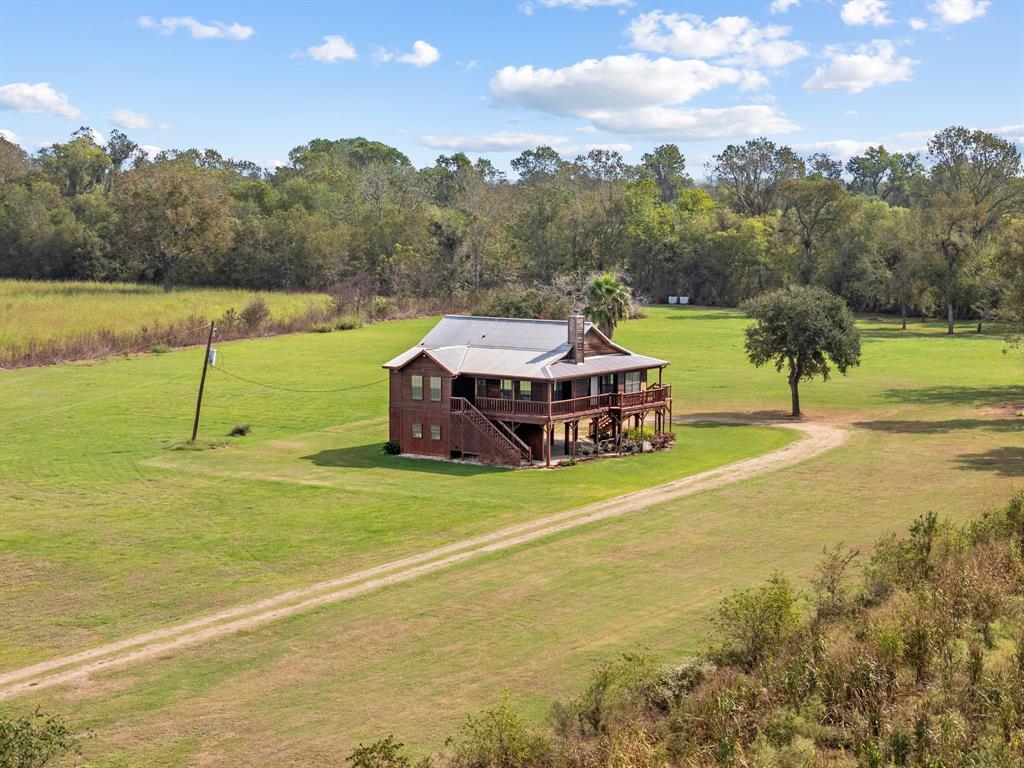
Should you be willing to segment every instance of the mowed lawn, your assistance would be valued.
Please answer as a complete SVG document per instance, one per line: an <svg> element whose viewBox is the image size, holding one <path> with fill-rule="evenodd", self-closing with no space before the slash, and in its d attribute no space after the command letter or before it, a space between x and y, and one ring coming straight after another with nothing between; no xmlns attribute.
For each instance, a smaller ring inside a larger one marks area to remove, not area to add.
<svg viewBox="0 0 1024 768"><path fill-rule="evenodd" d="M84 749L91 765L277 764L336 765L356 742L394 733L423 752L436 750L465 714L497 701L504 688L531 717L542 719L552 699L576 687L596 662L640 645L669 660L701 648L715 604L728 592L780 570L805 583L826 544L865 545L928 510L962 519L1001 501L1024 478L1024 375L1022 358L1004 355L996 334L944 336L938 327L864 321L864 365L845 378L804 387L807 418L843 424L852 431L845 446L802 465L570 532L141 665L99 675L85 683L3 703L6 711L43 706L96 733ZM785 431L740 427L681 427L679 448L667 454L596 463L552 472L483 471L422 462L393 466L375 451L384 433L384 387L308 396L258 389L214 372L203 433L220 437L235 423L251 422L255 432L228 448L194 453L166 449L187 430L198 355L192 351L95 365L24 371L1 375L4 493L13 500L3 527L4 668L257 596L479 531L645 485L784 444ZM664 308L624 325L615 338L640 351L669 358L677 415L778 411L789 402L784 376L746 365L742 352L743 317L736 312ZM417 339L432 321L409 321L330 335L281 337L222 346L224 367L252 378L300 388L341 387L382 378L378 362Z"/></svg>
<svg viewBox="0 0 1024 768"><path fill-rule="evenodd" d="M201 431L202 442L227 445L202 451L173 449L189 435L203 351L196 349L93 364L25 370L0 374L2 490L8 502L1 530L3 632L0 638L1 668L35 661L359 569L476 534L659 483L779 447L794 437L785 431L756 427L681 427L679 449L650 456L585 464L556 471L516 471L385 456L387 389L380 363L417 342L433 321L424 319L329 334L303 334L219 345L221 369L209 372ZM274 386L321 391L313 394L265 388L231 377L225 370ZM250 424L250 436L228 440L227 433L238 424Z"/></svg>

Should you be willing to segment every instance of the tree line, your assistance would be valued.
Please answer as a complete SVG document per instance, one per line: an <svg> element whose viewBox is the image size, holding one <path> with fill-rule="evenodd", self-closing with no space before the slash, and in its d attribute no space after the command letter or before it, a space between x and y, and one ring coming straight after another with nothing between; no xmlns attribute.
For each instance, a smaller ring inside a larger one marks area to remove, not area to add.
<svg viewBox="0 0 1024 768"><path fill-rule="evenodd" d="M704 182L696 184L677 145L660 145L632 166L616 151L596 149L568 161L546 145L525 151L511 162L512 180L484 157L474 162L463 153L439 156L433 166L417 169L399 149L366 138L315 139L290 151L287 163L270 172L252 162L228 159L215 150L169 150L150 158L124 133L114 130L104 145L84 126L64 141L30 154L0 138L0 276L30 278L152 281L172 290L177 285L215 285L262 289L321 289L339 285L357 295L457 297L510 288L550 291L592 273L617 273L629 283L635 296L657 301L676 293L704 305L734 306L766 290L790 285L819 286L843 297L856 311L890 311L935 317L959 318L1023 320L1024 312L1024 183L1020 153L1013 144L987 132L952 126L931 137L925 157L873 147L843 164L823 153L804 157L763 137L727 146L707 164Z"/></svg>

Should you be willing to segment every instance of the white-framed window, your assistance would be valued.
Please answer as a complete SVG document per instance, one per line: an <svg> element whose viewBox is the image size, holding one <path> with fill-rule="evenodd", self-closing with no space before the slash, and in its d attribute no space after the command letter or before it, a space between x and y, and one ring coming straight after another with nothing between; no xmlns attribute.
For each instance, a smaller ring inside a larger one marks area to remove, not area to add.
<svg viewBox="0 0 1024 768"><path fill-rule="evenodd" d="M430 376L430 400L434 402L440 402L442 398L441 376Z"/></svg>
<svg viewBox="0 0 1024 768"><path fill-rule="evenodd" d="M532 381L519 381L519 399L528 401L532 399Z"/></svg>
<svg viewBox="0 0 1024 768"><path fill-rule="evenodd" d="M423 400L423 375L411 375L411 387L412 389L411 396L413 400Z"/></svg>
<svg viewBox="0 0 1024 768"><path fill-rule="evenodd" d="M431 440L441 440L441 429L440 425L431 425L430 430Z"/></svg>
<svg viewBox="0 0 1024 768"><path fill-rule="evenodd" d="M641 372L637 371L634 371L625 373L624 382L624 393L631 393L640 392L642 383L641 378Z"/></svg>
<svg viewBox="0 0 1024 768"><path fill-rule="evenodd" d="M421 439L423 435L422 424L420 423L413 423L411 426L412 437L415 439Z"/></svg>

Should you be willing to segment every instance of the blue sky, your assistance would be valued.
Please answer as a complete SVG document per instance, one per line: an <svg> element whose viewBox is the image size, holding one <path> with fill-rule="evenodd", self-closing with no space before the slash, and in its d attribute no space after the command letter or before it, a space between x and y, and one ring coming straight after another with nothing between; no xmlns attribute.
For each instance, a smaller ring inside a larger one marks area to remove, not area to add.
<svg viewBox="0 0 1024 768"><path fill-rule="evenodd" d="M512 2L248 3L0 2L0 128L29 151L64 138L82 123L104 135L117 126L148 148L208 147L269 166L286 160L289 149L314 137L367 136L398 146L420 167L453 150L486 155L503 168L523 148L552 143L567 158L594 146L615 147L633 162L657 143L679 143L695 176L706 159L730 142L764 134L808 153L821 149L843 158L879 141L894 149L921 149L930 133L954 123L995 131L1024 143L1024 3L1013 0L759 0L748 2L651 2L644 0L519 0Z"/></svg>

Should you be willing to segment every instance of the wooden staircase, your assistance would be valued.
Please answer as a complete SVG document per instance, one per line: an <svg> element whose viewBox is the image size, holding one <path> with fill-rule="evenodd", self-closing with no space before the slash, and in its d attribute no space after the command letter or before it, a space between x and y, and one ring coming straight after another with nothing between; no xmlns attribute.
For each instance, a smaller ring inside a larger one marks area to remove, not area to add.
<svg viewBox="0 0 1024 768"><path fill-rule="evenodd" d="M532 462L532 454L529 447L505 425L493 422L485 416L471 403L464 397L452 397L449 431L452 449L465 455L474 455L484 462L491 463L519 465Z"/></svg>

